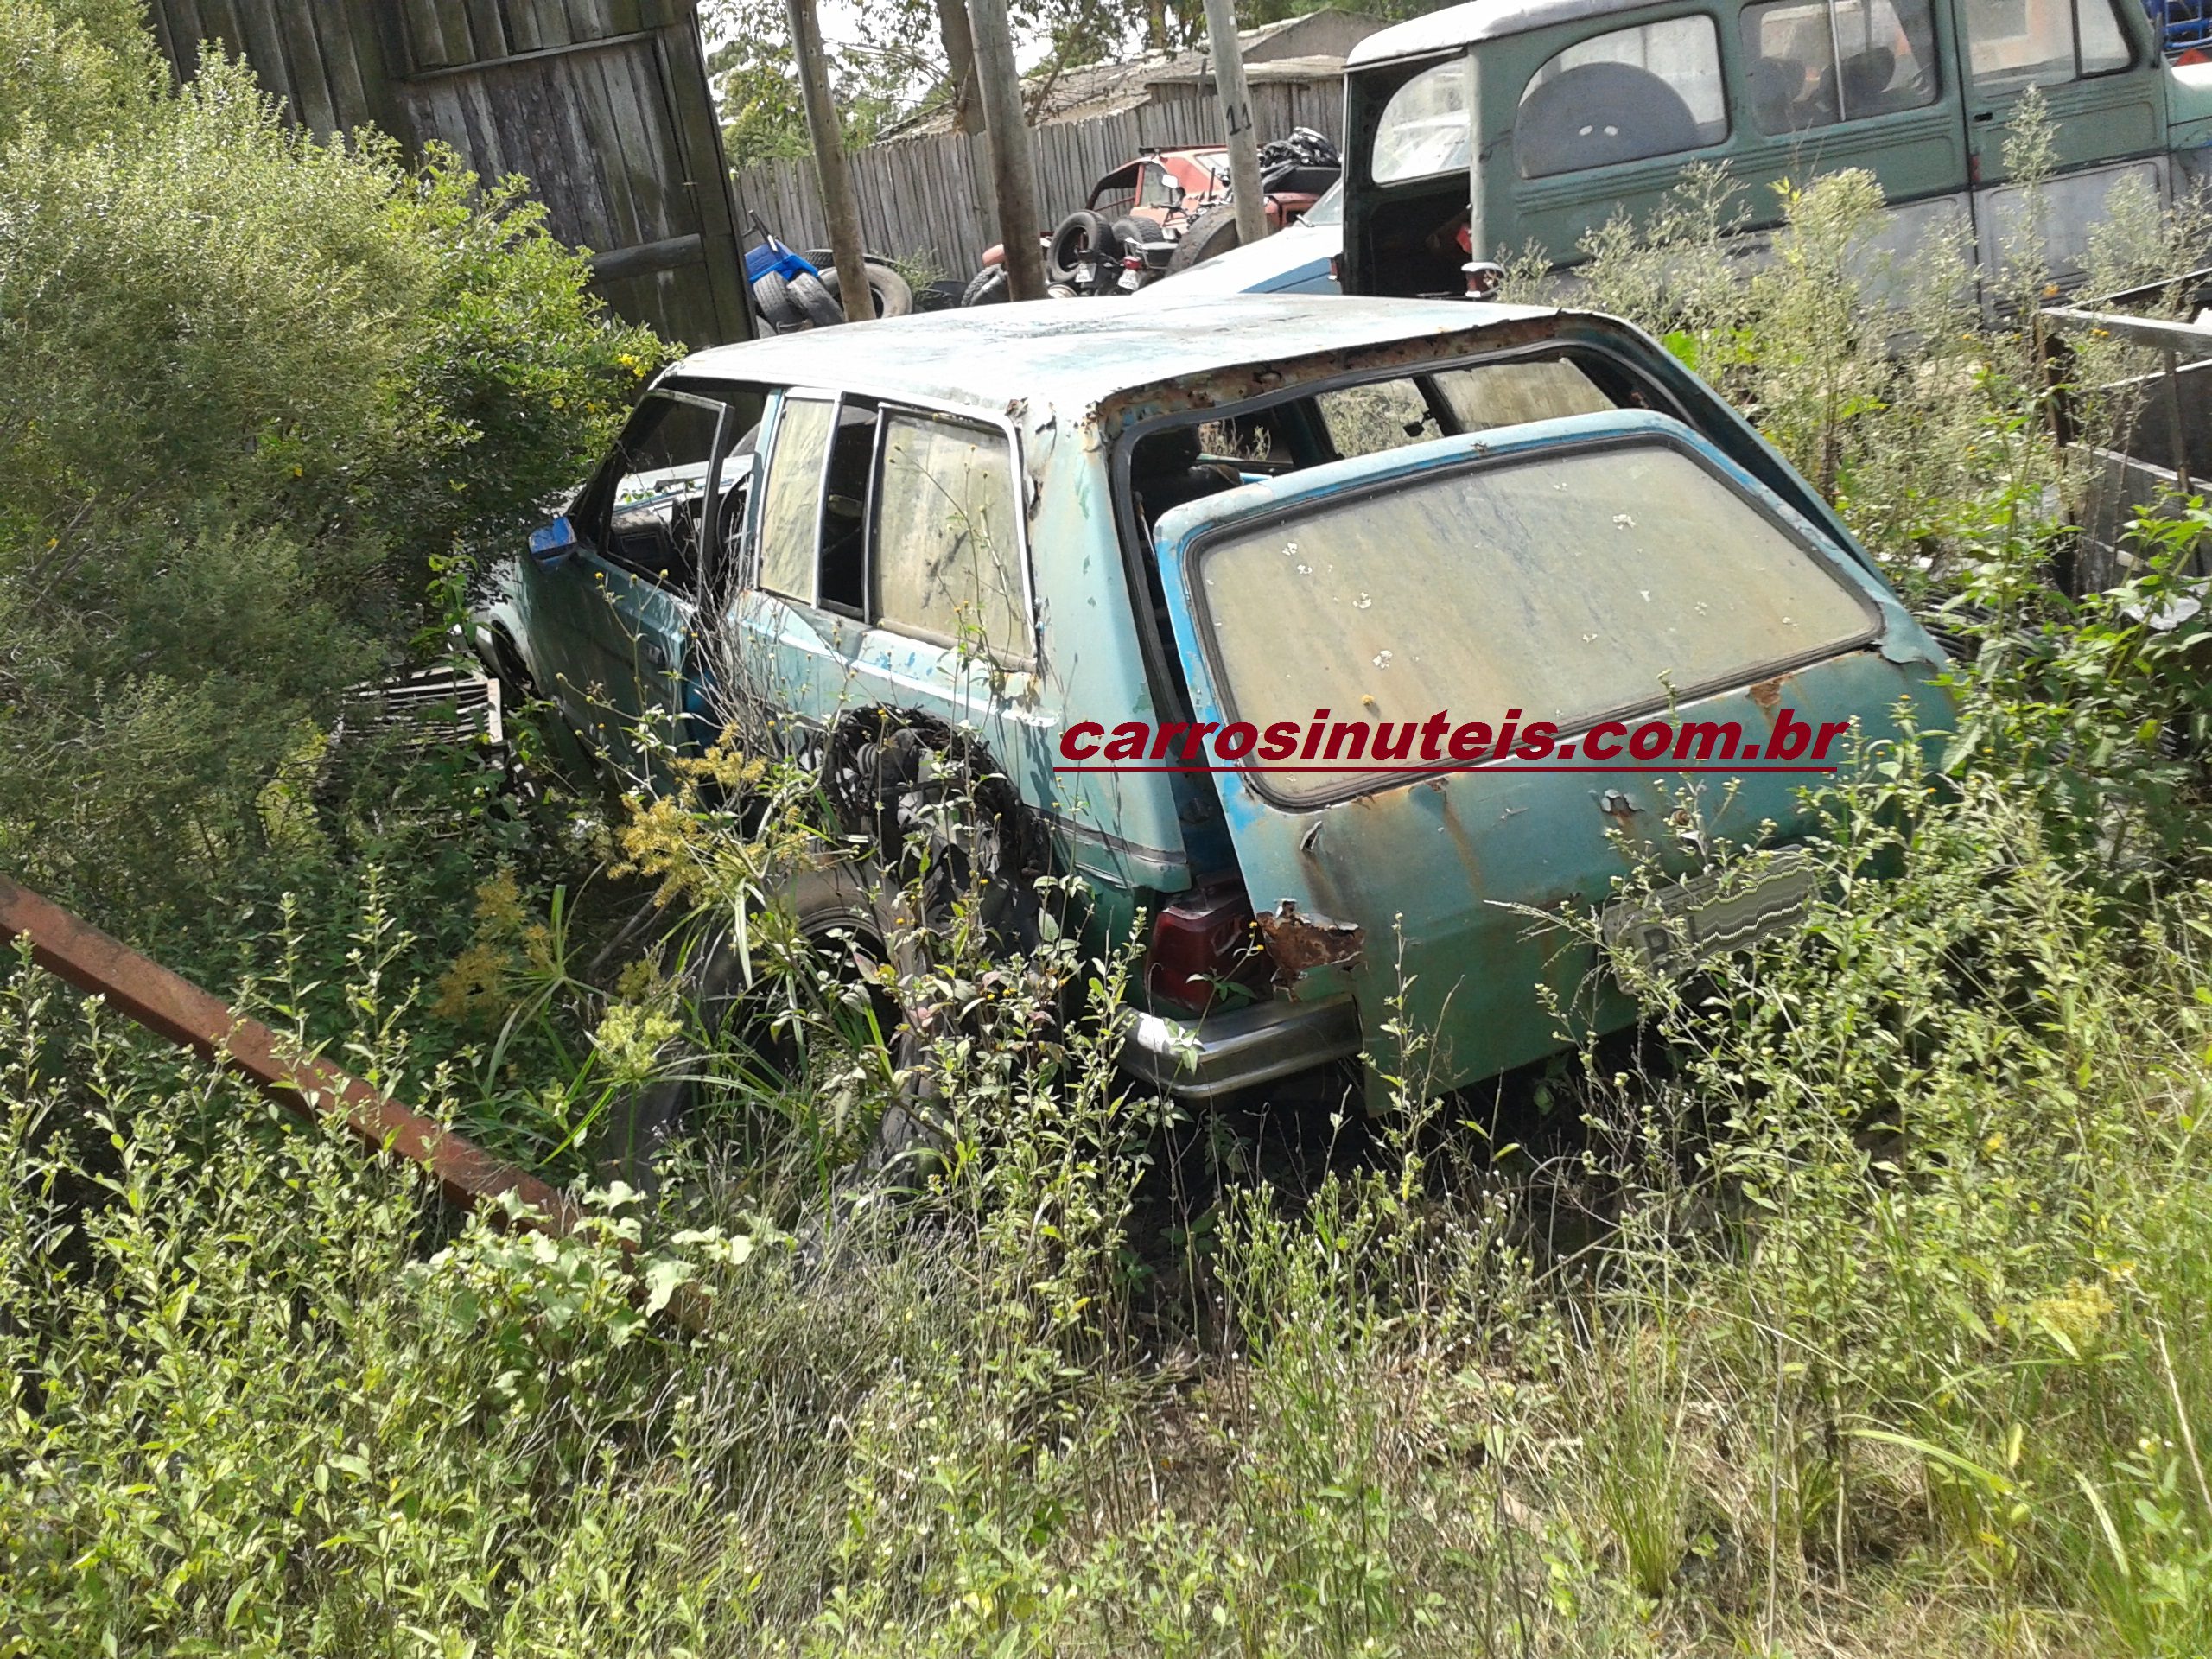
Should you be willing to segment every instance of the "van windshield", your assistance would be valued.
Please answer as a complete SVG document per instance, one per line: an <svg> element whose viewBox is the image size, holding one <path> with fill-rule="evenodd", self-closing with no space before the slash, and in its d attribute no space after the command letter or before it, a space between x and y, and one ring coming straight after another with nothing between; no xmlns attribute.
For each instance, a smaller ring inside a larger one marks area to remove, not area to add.
<svg viewBox="0 0 2212 1659"><path fill-rule="evenodd" d="M1871 638L1878 615L1863 592L1725 479L1671 442L1651 438L1412 476L1255 525L1235 525L1204 543L1195 557L1196 618L1232 721L1306 722L1319 709L1372 719L1421 721L1442 709L1462 720L1550 721L1567 734L1605 717L1738 683L1786 664L1811 660ZM1329 799L1373 782L1328 771L1268 774L1265 791L1293 804Z"/></svg>
<svg viewBox="0 0 2212 1659"><path fill-rule="evenodd" d="M1382 114L1371 149L1370 175L1378 185L1465 170L1469 163L1471 124L1468 106L1469 59L1458 56L1421 72L1392 94Z"/></svg>

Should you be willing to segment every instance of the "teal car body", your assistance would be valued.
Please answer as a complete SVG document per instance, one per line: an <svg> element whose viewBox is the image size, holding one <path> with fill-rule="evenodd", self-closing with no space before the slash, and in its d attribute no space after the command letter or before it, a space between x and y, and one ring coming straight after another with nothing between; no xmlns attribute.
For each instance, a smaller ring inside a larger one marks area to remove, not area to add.
<svg viewBox="0 0 2212 1659"><path fill-rule="evenodd" d="M1388 1064L1391 998L1409 981L1435 1087L1459 1085L1552 1052L1560 1039L1536 985L1560 988L1595 1028L1630 1018L1592 944L1533 937L1527 911L1602 910L1641 849L1688 878L1703 861L1675 827L1688 797L1719 841L1787 841L1807 828L1799 775L1721 764L1328 766L1105 764L1099 734L1361 710L1389 719L1440 707L1554 720L1564 739L1661 713L1768 731L1777 713L1894 738L1900 706L1941 727L1944 659L1822 499L1724 403L1635 328L1597 315L1459 302L1165 294L1148 306L1008 305L762 340L698 353L656 382L623 444L479 620L478 641L495 669L525 675L649 788L653 766L612 729L611 711L634 711L678 748L725 724L809 756L856 714L906 710L970 734L1090 896L1090 941L1104 950L1144 927L1148 966L1123 1064L1185 1098L1209 1099L1364 1053ZM685 455L657 437L688 423Z"/></svg>

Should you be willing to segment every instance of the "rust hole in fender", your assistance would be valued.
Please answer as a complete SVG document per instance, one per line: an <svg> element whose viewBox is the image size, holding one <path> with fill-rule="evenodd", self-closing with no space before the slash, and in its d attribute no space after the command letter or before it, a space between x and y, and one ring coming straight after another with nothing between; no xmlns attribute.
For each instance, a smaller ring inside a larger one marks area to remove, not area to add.
<svg viewBox="0 0 2212 1659"><path fill-rule="evenodd" d="M1276 983L1287 986L1306 973L1320 967L1357 964L1363 954L1363 930L1359 925L1315 915L1300 915L1294 899L1285 898L1270 912L1261 912L1255 918L1268 956L1274 965Z"/></svg>

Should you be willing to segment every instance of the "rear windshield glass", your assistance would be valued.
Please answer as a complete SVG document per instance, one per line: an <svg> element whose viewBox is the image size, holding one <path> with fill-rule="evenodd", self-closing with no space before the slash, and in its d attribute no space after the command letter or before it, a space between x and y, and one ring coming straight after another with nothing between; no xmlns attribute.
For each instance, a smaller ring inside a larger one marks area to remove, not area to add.
<svg viewBox="0 0 2212 1659"><path fill-rule="evenodd" d="M1198 557L1199 611L1234 721L1305 722L1325 708L1341 718L1420 721L1448 709L1456 720L1497 722L1513 709L1570 733L1605 716L1746 679L1760 670L1841 648L1871 635L1875 612L1844 578L1694 458L1660 442L1472 467L1445 476L1418 478L1255 528L1237 527L1206 543ZM1293 802L1332 798L1355 784L1340 773L1283 772L1268 776L1268 793Z"/></svg>

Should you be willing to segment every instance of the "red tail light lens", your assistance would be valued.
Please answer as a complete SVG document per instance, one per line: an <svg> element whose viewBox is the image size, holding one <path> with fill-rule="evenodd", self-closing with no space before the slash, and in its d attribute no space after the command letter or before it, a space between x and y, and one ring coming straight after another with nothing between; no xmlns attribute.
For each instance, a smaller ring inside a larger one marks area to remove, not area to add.
<svg viewBox="0 0 2212 1659"><path fill-rule="evenodd" d="M1257 947L1253 914L1247 896L1240 886L1199 889L1161 907L1154 918L1147 961L1146 988L1153 998L1172 1002L1193 1012L1202 1012L1217 998L1220 981L1251 979L1264 964Z"/></svg>

